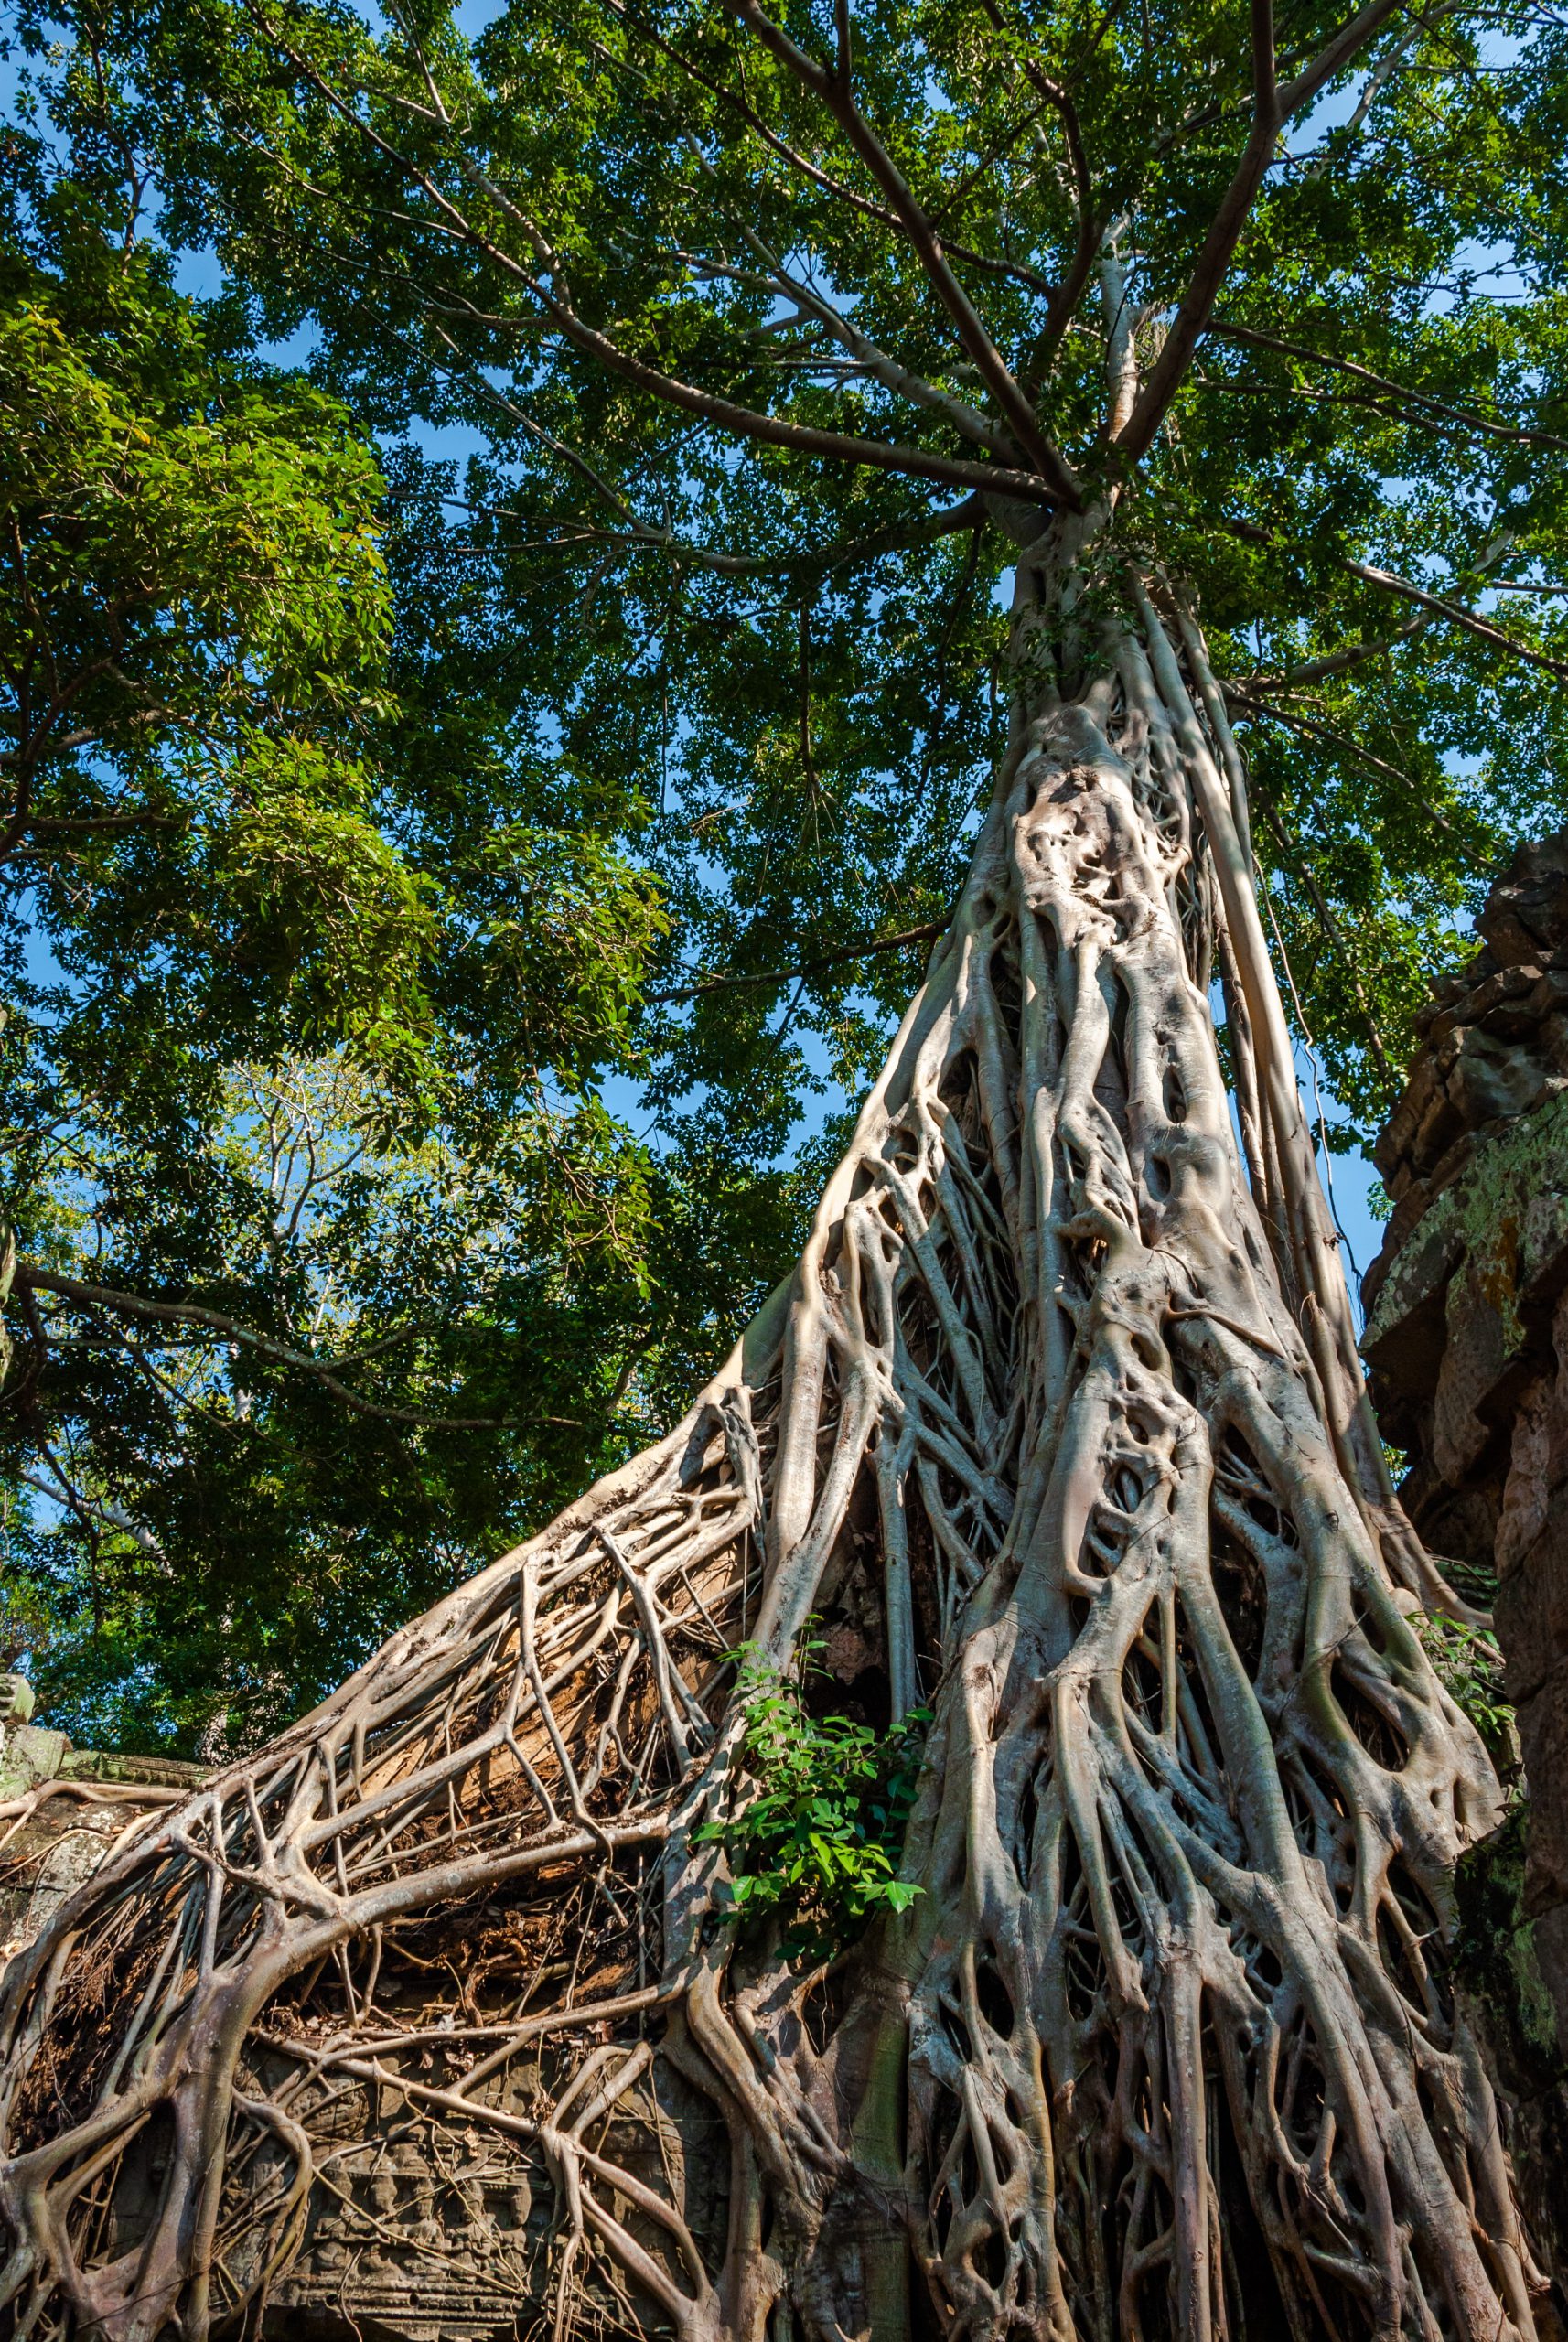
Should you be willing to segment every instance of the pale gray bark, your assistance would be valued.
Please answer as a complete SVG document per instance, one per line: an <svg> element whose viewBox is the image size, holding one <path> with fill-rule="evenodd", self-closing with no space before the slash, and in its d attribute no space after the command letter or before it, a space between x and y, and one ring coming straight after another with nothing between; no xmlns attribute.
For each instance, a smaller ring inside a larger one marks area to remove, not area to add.
<svg viewBox="0 0 1568 2342"><path fill-rule="evenodd" d="M392 1641L317 1714L122 1848L11 1971L3 1999L5 2294L17 2333L191 2341L278 2280L376 2105L443 2137L483 2137L556 2201L555 2244L525 2274L557 2325L740 2342L940 2332L978 2342L1258 2335L1516 2342L1533 2334L1527 2269L1487 2084L1444 1977L1455 1859L1499 1813L1482 1745L1435 1678L1411 1616L1446 1592L1392 1499L1360 1386L1348 1308L1251 885L1243 773L1191 614L1070 521L1020 560L1015 730L961 901L823 1199L800 1266L674 1434ZM923 1698L935 1711L904 1871L924 1892L831 1970L806 1971L725 1913L723 1852L693 1834L748 1794L727 1648L748 1637L789 1670L812 1617L859 1588L897 1714ZM472 1999L449 1947L482 1907L512 1929L505 2002ZM1247 1164L1234 1140L1208 1000L1224 977ZM695 2172L671 2105L702 2105L728 2175ZM140 2225L114 2209L140 2156Z"/></svg>

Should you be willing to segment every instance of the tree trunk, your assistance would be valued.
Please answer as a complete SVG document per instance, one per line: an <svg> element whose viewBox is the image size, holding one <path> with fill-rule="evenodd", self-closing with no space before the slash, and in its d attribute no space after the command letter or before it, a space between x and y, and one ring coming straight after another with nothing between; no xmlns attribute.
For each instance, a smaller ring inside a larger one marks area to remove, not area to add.
<svg viewBox="0 0 1568 2342"><path fill-rule="evenodd" d="M393 1640L317 1714L120 1849L12 1970L1 2013L13 2331L203 2342L210 2321L288 2285L293 2256L367 2220L362 2185L395 2137L448 2173L457 2148L552 2208L518 2227L516 2285L556 2331L673 2332L694 2342L1274 2336L1501 2342L1532 2334L1529 2280L1488 2090L1443 1972L1455 1856L1498 1816L1498 1789L1478 1737L1434 1678L1411 1613L1449 1596L1393 1501L1367 1406L1251 886L1242 771L1196 626L1168 586L1135 575L1081 521L1049 531L1018 564L1014 733L960 908L822 1202L801 1263L676 1433ZM717 1824L746 1809L747 1687L725 1657L743 1638L788 1671L816 1614L860 1698L933 1712L903 1873L918 1897L814 1966L734 1913ZM1237 1111L1231 1122L1209 1004L1222 988ZM462 2233L432 2215L421 2251L451 2261Z"/></svg>

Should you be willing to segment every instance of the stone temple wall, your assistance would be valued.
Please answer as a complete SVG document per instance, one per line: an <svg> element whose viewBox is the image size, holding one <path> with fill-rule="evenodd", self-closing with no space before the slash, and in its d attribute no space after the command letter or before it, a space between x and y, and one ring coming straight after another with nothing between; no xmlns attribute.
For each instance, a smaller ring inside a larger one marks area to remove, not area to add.
<svg viewBox="0 0 1568 2342"><path fill-rule="evenodd" d="M91 1874L125 1832L190 1792L206 1777L202 1767L176 1760L75 1749L64 1733L32 1723L33 1687L20 1675L0 1674L0 1964L33 1939L59 1903Z"/></svg>
<svg viewBox="0 0 1568 2342"><path fill-rule="evenodd" d="M1383 1248L1363 1283L1372 1395L1385 1439L1408 1459L1402 1496L1430 1549L1451 1561L1454 1583L1493 1611L1523 1760L1524 1793L1500 1835L1467 1858L1461 1873L1462 1961L1510 2113L1522 2196L1543 2255L1568 2272L1568 830L1520 852L1491 892L1479 923L1486 948L1440 989L1421 1020L1422 1039L1406 1090L1373 1154L1393 1207Z"/></svg>

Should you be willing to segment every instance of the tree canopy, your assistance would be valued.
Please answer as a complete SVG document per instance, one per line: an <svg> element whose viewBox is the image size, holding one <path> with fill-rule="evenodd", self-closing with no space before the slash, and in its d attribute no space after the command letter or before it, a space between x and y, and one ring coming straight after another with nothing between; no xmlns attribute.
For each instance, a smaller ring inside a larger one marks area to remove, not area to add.
<svg viewBox="0 0 1568 2342"><path fill-rule="evenodd" d="M189 1744L205 1730L252 1736L336 1677L347 1654L467 1565L476 1543L596 1456L617 1402L615 1342L646 1302L649 1236L645 1165L594 1095L595 1075L636 1062L628 1010L661 917L656 887L489 706L464 693L460 736L446 737L395 645L386 553L388 489L366 437L331 395L256 360L245 338L174 291L166 256L81 180L39 188L9 255L3 339L7 719L4 1049L13 1354L5 1409L13 1629L62 1717L91 1736Z"/></svg>
<svg viewBox="0 0 1568 2342"><path fill-rule="evenodd" d="M4 355L7 1210L17 1232L6 1443L19 1627L60 1713L98 1735L245 1739L314 1696L388 1626L645 1434L784 1267L836 1121L801 1147L802 1107L865 1082L957 887L1006 719L1005 583L1036 515L1120 493L1115 538L1192 592L1251 767L1256 843L1282 976L1357 1135L1391 1099L1415 1009L1501 852L1563 814L1565 374L1562 26L1534 6L1159 5L664 6L514 0L470 34L454 10L180 4L16 13ZM1118 349L1136 355L1141 385L1106 428L1102 383ZM217 295L177 291L179 254L216 256Z"/></svg>

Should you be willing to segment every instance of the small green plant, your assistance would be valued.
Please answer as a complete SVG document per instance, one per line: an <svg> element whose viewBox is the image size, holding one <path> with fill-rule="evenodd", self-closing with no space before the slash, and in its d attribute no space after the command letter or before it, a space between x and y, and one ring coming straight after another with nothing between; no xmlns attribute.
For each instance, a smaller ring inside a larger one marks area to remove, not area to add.
<svg viewBox="0 0 1568 2342"><path fill-rule="evenodd" d="M1514 1709L1505 1696L1502 1657L1494 1634L1489 1629L1463 1623L1438 1613L1416 1617L1416 1628L1440 1681L1475 1726L1493 1755L1511 1752Z"/></svg>
<svg viewBox="0 0 1568 2342"><path fill-rule="evenodd" d="M743 1760L757 1789L729 1823L710 1823L695 1834L699 1842L725 1842L730 1863L732 1907L745 1916L776 1914L783 1923L785 1952L822 1958L848 1939L880 1908L901 1913L923 1890L896 1876L897 1856L913 1804L929 1710L914 1710L894 1732L882 1735L849 1717L811 1715L797 1681L778 1672L751 1644L738 1648L737 1692L747 1706ZM801 1658L805 1672L821 1672L811 1656L821 1645L811 1644Z"/></svg>

